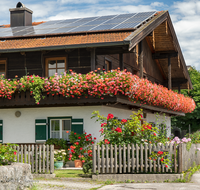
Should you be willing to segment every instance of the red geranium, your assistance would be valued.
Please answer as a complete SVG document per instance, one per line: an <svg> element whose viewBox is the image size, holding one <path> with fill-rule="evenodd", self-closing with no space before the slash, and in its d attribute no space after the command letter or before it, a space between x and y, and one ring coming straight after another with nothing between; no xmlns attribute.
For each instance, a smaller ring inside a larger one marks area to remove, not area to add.
<svg viewBox="0 0 200 190"><path fill-rule="evenodd" d="M119 127L118 126L115 130L116 132L121 133L122 131L123 130Z"/></svg>
<svg viewBox="0 0 200 190"><path fill-rule="evenodd" d="M107 120L111 119L115 116L113 114L109 113L107 117Z"/></svg>
<svg viewBox="0 0 200 190"><path fill-rule="evenodd" d="M109 144L110 142L106 139L104 140L105 144Z"/></svg>
<svg viewBox="0 0 200 190"><path fill-rule="evenodd" d="M122 123L126 123L128 121L126 119L122 119L121 122Z"/></svg>

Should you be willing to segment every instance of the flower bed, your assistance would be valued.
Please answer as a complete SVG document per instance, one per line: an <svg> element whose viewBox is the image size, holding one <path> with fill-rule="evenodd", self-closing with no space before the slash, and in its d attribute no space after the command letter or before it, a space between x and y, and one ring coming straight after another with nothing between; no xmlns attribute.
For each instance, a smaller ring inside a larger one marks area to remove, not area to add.
<svg viewBox="0 0 200 190"><path fill-rule="evenodd" d="M91 72L87 74L78 74L73 72L60 75L55 74L55 76L48 78L42 78L38 76L33 75L29 76L25 76L19 79L12 79L14 80L7 79L3 79L3 76L1 76L0 81L0 97L11 99L13 94L17 88L21 91L31 90L30 91L38 105L42 97L42 92L47 92L47 94L57 95L60 94L66 97L72 97L70 98L85 96L85 97L92 96L98 97L103 99L105 95L113 96L120 93L128 97L130 101L156 106L163 107L170 110L181 112L188 113L192 112L195 108L195 104L194 100L181 94L179 94L171 90L169 90L161 85L153 84L149 81L145 79L141 79L137 76L129 72L116 70L109 72Z"/></svg>

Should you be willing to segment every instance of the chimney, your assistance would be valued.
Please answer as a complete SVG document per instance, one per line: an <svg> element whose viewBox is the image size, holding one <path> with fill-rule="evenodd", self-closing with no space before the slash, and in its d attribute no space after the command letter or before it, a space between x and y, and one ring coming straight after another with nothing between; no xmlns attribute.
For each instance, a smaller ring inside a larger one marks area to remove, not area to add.
<svg viewBox="0 0 200 190"><path fill-rule="evenodd" d="M25 5L20 2L18 2L16 6L16 8L9 9L10 13L10 25L11 27L22 26L32 26L32 13L34 12L29 9L25 7Z"/></svg>

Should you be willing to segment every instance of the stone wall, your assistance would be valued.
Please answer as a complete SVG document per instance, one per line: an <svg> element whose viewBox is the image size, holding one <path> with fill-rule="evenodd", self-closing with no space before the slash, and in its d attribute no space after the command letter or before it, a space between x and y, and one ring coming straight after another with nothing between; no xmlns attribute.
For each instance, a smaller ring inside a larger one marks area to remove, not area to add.
<svg viewBox="0 0 200 190"><path fill-rule="evenodd" d="M30 164L16 163L12 163L11 165L1 166L0 167L0 190L21 190L26 188L32 186L33 182L33 177L31 173L31 168Z"/></svg>

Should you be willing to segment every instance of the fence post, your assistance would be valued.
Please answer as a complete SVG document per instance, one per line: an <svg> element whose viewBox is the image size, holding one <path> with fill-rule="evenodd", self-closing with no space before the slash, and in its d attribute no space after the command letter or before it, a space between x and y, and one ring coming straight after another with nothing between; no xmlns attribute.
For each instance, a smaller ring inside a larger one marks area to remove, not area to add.
<svg viewBox="0 0 200 190"><path fill-rule="evenodd" d="M93 173L96 173L96 151L95 146L97 146L93 144L92 147L93 161Z"/></svg>
<svg viewBox="0 0 200 190"><path fill-rule="evenodd" d="M53 174L54 172L54 145L50 145L50 173Z"/></svg>
<svg viewBox="0 0 200 190"><path fill-rule="evenodd" d="M183 170L183 165L182 154L183 150L182 152L183 147L181 143L180 143L178 147L178 173L181 173Z"/></svg>

